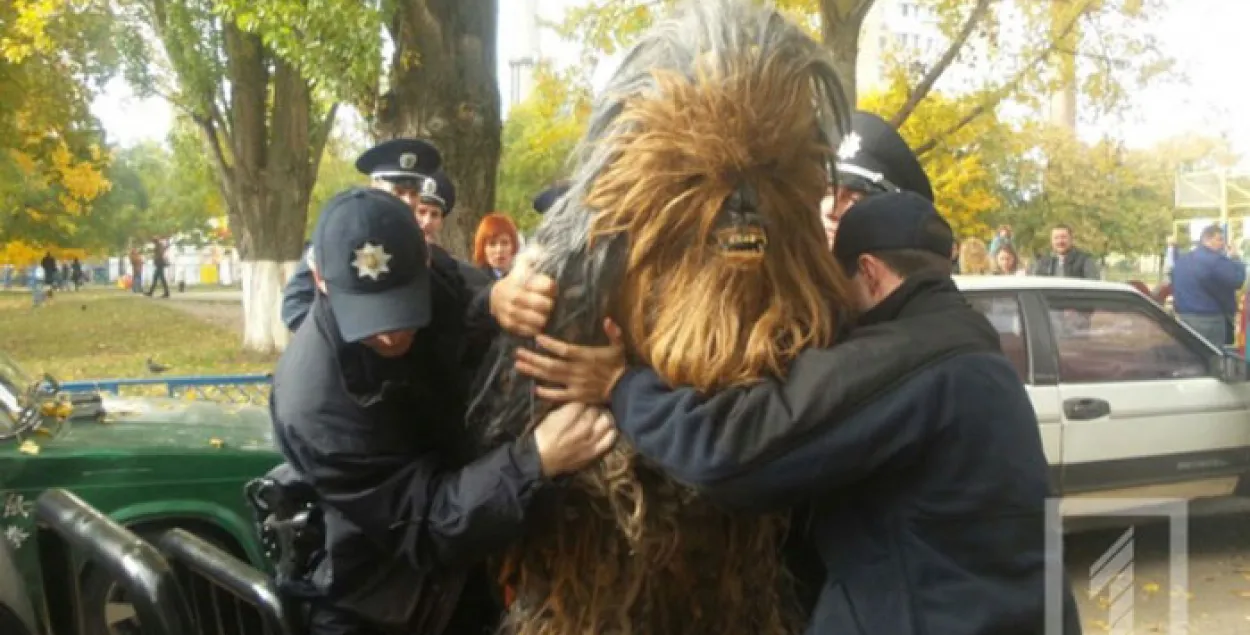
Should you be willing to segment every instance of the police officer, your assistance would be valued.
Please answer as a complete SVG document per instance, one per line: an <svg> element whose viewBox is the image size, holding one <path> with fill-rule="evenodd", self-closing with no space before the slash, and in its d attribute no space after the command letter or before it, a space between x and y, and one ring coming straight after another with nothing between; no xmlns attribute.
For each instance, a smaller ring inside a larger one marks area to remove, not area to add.
<svg viewBox="0 0 1250 635"><path fill-rule="evenodd" d="M475 458L462 422L464 403L448 395L463 394L458 373L448 371L457 361L439 343L453 335L462 315L447 313L447 288L436 280L442 273L430 268L431 254L409 204L378 189L352 188L329 201L314 231L309 261L316 292L310 311L275 370L271 406L277 443L286 460L315 492L325 525L325 554L311 574L310 632L315 635L479 634L495 626L500 614L480 560L519 536L529 507L555 476L577 470L608 450L615 441L610 416L574 402L550 413L531 433L516 442Z"/></svg>
<svg viewBox="0 0 1250 635"><path fill-rule="evenodd" d="M849 337L831 348L803 351L783 379L770 379L708 397L688 388L671 389L651 368L625 371L610 398L621 432L642 456L725 505L764 511L809 502L808 538L818 546L825 579L807 633L864 633L972 635L1080 633L1080 626L1070 588L1049 589L1045 517L1049 473L1032 404L1010 363L1002 354L996 330L966 302L950 278L952 230L925 197L903 190L867 197L842 216L833 253L851 278L862 315ZM1049 599L1064 602L1064 624L1047 624Z"/></svg>
<svg viewBox="0 0 1250 635"><path fill-rule="evenodd" d="M415 208L418 221L426 237L427 243L434 246L441 257L453 260L470 291L475 292L479 291L488 285L491 279L484 271L462 260L454 258L438 246L440 234L446 218L454 211L456 199L456 190L445 170L440 168L421 184L420 199Z"/></svg>
<svg viewBox="0 0 1250 635"><path fill-rule="evenodd" d="M868 196L885 192L908 191L918 194L930 202L934 202L934 194L928 177L915 154L892 125L877 115L858 110L851 116L851 130L845 137L837 152L836 169L838 182L822 204L821 217L831 249L839 220L853 204Z"/></svg>
<svg viewBox="0 0 1250 635"><path fill-rule="evenodd" d="M410 205L425 235L433 258L440 264L458 271L467 293L471 294L481 290L490 281L472 266L454 258L436 243L445 217L454 209L456 193L453 184L442 169L442 156L435 147L424 139L398 138L379 143L360 155L355 164L358 171L370 177L372 187L391 193ZM281 316L288 329L295 331L303 320L313 300L314 291L306 253L284 290Z"/></svg>
<svg viewBox="0 0 1250 635"><path fill-rule="evenodd" d="M418 215L423 185L433 173L441 168L442 160L441 155L433 145L421 139L401 138L386 141L373 146L358 157L355 166L359 172L370 177L372 187L388 192L407 202ZM309 260L311 252L306 250L293 275L284 289L281 316L284 323L290 331L296 331L307 314L315 294Z"/></svg>

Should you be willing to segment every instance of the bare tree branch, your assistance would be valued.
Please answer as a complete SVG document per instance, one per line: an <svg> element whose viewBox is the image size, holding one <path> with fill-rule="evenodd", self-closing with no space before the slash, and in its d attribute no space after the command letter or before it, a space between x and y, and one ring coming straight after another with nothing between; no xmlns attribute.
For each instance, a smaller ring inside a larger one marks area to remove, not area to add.
<svg viewBox="0 0 1250 635"><path fill-rule="evenodd" d="M910 92L906 101L889 121L896 128L903 125L919 104L931 91L936 82L953 62L977 26L987 13L992 0L979 0L969 14L957 36L953 39L943 54L933 66L929 68L924 77Z"/></svg>
<svg viewBox="0 0 1250 635"><path fill-rule="evenodd" d="M1025 78L1058 50L1059 42L1070 34L1093 3L1094 0L1086 0L1080 9L1074 13L1072 18L1056 36L1052 36L1048 45L1028 64L1017 72L1012 78L997 89L990 92L989 96L956 123L917 147L915 151L917 156L922 156L935 148L944 139L965 127L987 112L994 109L1001 101L1014 92L1017 87L1024 82Z"/></svg>

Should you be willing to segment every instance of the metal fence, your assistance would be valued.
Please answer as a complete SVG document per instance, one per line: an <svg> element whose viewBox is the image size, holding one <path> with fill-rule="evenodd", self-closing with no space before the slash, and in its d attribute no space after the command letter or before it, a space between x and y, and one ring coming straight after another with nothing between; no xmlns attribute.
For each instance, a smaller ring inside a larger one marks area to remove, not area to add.
<svg viewBox="0 0 1250 635"><path fill-rule="evenodd" d="M268 403L271 387L272 375L232 375L148 378L104 379L61 382L60 390L71 392L104 392L122 396L167 397L192 400L206 400L226 403L264 405Z"/></svg>
<svg viewBox="0 0 1250 635"><path fill-rule="evenodd" d="M298 607L282 600L268 577L230 554L184 530L172 529L159 538L159 546L172 562L182 585L191 601L192 615L202 635L293 635L303 632Z"/></svg>
<svg viewBox="0 0 1250 635"><path fill-rule="evenodd" d="M83 606L81 566L87 563L100 568L115 580L133 606L144 635L194 635L198 633L188 604L171 566L157 549L65 489L49 489L37 499L36 514L38 526L37 542L42 568L48 632L62 634L98 632L98 628L87 629L87 614Z"/></svg>

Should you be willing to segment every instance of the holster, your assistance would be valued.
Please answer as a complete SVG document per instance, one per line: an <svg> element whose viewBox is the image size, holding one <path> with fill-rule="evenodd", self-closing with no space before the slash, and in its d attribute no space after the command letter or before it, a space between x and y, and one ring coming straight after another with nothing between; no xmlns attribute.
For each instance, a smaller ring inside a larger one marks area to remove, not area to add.
<svg viewBox="0 0 1250 635"><path fill-rule="evenodd" d="M325 555L325 524L315 491L292 466L283 463L262 477L250 481L245 485L244 492L252 510L265 555L275 569L275 585L280 592L289 597L300 598L318 597L322 595L312 580L312 575Z"/></svg>

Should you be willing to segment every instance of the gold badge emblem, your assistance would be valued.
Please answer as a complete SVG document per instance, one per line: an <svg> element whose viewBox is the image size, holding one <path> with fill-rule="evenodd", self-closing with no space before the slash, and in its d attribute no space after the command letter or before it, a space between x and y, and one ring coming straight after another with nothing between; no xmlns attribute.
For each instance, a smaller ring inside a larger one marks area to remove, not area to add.
<svg viewBox="0 0 1250 635"><path fill-rule="evenodd" d="M385 273L389 272L388 262L393 257L380 246L365 242L365 245L355 251L355 258L352 264L357 270L357 275L361 278L369 277L376 281Z"/></svg>

